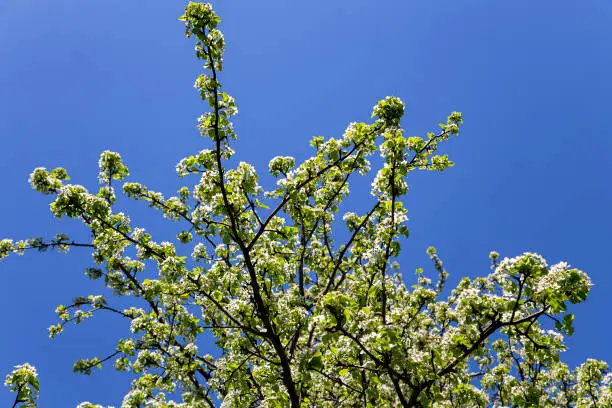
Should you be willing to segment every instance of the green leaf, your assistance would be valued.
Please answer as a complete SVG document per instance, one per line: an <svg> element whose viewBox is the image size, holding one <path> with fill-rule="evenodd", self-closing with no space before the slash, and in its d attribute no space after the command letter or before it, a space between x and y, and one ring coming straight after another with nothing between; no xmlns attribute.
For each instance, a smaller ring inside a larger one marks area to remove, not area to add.
<svg viewBox="0 0 612 408"><path fill-rule="evenodd" d="M309 367L313 369L318 371L322 370L323 367L322 356L321 352L318 352L310 359L309 363Z"/></svg>

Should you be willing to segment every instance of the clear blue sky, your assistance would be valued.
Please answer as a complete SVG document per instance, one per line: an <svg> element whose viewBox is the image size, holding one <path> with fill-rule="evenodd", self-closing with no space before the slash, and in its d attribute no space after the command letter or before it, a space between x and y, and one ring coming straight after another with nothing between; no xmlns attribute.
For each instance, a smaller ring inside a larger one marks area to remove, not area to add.
<svg viewBox="0 0 612 408"><path fill-rule="evenodd" d="M236 97L240 112L235 124L239 134L238 159L252 162L264 173L267 160L278 154L306 157L311 135L339 136L349 122L367 120L374 102L392 93L407 102L405 124L409 135L423 135L455 109L464 112L465 124L461 137L453 139L445 147L457 165L441 175L420 173L411 177L408 199L411 238L403 247L402 265L409 274L418 265L429 266L424 250L435 244L454 278L488 273L488 252L494 248L505 257L536 250L553 262L565 260L589 273L595 285L587 303L576 308L576 331L563 358L573 365L590 356L612 361L610 320L612 275L606 258L612 244L611 133L612 2L608 0L552 1L433 0L233 1L216 2L228 43L223 78L227 91ZM75 223L54 220L48 210L48 199L29 189L26 177L36 166L66 166L76 183L95 186L98 154L107 148L122 153L134 179L169 194L179 185L173 169L178 159L201 149L204 143L193 126L203 107L192 85L199 68L178 19L184 1L150 1L4 0L0 2L0 166L3 182L0 204L0 236L17 238L82 231ZM128 386L127 378L109 367L87 378L72 374L73 359L106 354L116 342L115 330L125 330L123 323L106 316L71 328L51 343L45 328L55 323L54 308L75 296L99 292L99 285L85 279L82 268L91 264L88 253L75 251L68 256L52 254L11 257L0 265L0 302L3 324L0 340L0 372L27 360L38 367L42 384L42 407L70 407L83 400L118 405ZM158 237L172 238L167 223L146 223ZM144 206L132 205L128 208L136 221L149 219L150 212ZM7 406L12 394L0 391L0 406Z"/></svg>

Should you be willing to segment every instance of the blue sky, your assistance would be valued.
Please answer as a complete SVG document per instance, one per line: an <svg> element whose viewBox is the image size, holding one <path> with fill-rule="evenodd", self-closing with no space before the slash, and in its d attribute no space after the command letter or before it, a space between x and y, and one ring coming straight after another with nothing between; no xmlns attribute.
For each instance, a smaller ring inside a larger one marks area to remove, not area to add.
<svg viewBox="0 0 612 408"><path fill-rule="evenodd" d="M236 120L238 158L253 163L263 174L268 159L280 154L306 158L311 135L339 136L349 122L369 120L372 104L391 93L406 101L405 127L411 136L434 130L452 109L464 112L463 134L445 145L456 166L443 174L416 173L409 179L410 191L406 200L409 209L411 237L403 246L402 265L408 274L418 265L430 267L424 252L428 245L436 246L453 278L488 274L488 252L493 249L508 257L530 250L542 253L551 263L565 260L589 273L595 285L587 303L576 308L576 332L563 359L575 365L588 356L612 361L610 311L612 279L606 257L612 242L612 193L608 185L612 171L610 125L612 4L609 0L558 1L433 0L237 1L216 2L228 44L222 80L228 92L236 97L240 112ZM191 85L200 69L178 20L184 1L167 2L7 0L0 2L0 169L4 182L0 204L0 237L20 238L66 232L85 235L75 222L54 220L48 210L48 199L28 188L27 176L35 166L66 166L75 183L95 186L98 154L107 148L122 153L134 179L169 194L179 185L173 169L177 161L205 146L193 125L204 107ZM0 306L3 311L3 328L0 337L0 371L8 372L12 366L27 360L38 367L42 384L41 406L68 407L84 400L117 405L128 386L127 378L109 367L87 378L71 374L74 359L107 354L125 325L106 315L72 328L51 343L45 327L55 323L54 308L75 296L100 292L99 285L86 280L82 269L92 263L86 251L74 251L68 256L48 253L9 258L0 265ZM129 205L130 214L151 229L158 240L173 229L140 205ZM0 406L7 406L13 397L2 390ZM367 195L367 180L363 180L354 193Z"/></svg>

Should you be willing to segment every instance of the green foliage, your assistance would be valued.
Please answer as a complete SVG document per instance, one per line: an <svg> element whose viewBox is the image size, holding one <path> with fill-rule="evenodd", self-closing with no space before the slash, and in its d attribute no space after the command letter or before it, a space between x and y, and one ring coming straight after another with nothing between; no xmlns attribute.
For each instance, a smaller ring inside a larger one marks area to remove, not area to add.
<svg viewBox="0 0 612 408"><path fill-rule="evenodd" d="M15 401L12 407L20 406L26 408L37 407L37 402L39 390L39 383L36 369L27 363L24 364L16 366L14 370L9 374L7 375L4 383L11 391L16 393Z"/></svg>
<svg viewBox="0 0 612 408"><path fill-rule="evenodd" d="M86 276L104 283L116 295L111 300L99 295L82 296L56 309L59 322L49 328L50 338L58 335L71 323L78 324L104 310L130 322L130 332L117 334L117 346L104 357L78 360L73 371L88 375L110 361L118 371L130 371L135 378L123 400L122 407L439 407L612 407L611 378L605 363L591 359L573 371L560 361L564 335L572 335L574 315L567 312L569 305L585 301L591 286L588 275L563 263L549 266L541 256L531 253L504 259L491 251L492 271L476 279L463 278L454 290L445 289L448 275L435 247L427 250L437 277L431 278L419 267L414 286L405 284L397 258L401 250L400 239L408 236L407 210L401 200L408 190L407 177L416 170L443 171L454 164L438 147L461 129L462 115L453 111L437 133L407 137L401 123L405 104L397 97L387 97L374 106L371 123L351 123L340 138L313 137L314 155L300 164L292 157L276 157L269 162L269 173L278 180L274 189L265 190L254 167L243 162L232 168L227 163L234 153L230 145L236 136L230 119L238 112L233 98L222 90L219 76L225 44L218 27L220 20L209 4L189 3L183 16L187 37L196 37L196 55L203 63L205 72L196 79L195 86L211 110L200 117L198 128L210 147L180 161L176 168L179 177L197 176L193 185L182 187L169 199L140 183L126 180L130 172L118 153L103 151L99 163L99 190L95 193L70 181L66 170L36 168L29 179L33 189L52 197L51 210L55 217L80 219L91 234L91 242L79 243L62 234L50 239L0 240L0 258L31 249L66 251L72 247L90 248L95 264L85 269ZM116 198L113 183L120 183L126 197L145 202L168 219L184 225L174 241L157 240L115 208ZM338 234L337 218L353 177L373 173L370 209L363 213L345 212L342 216L346 230ZM6 385L17 394L15 406L35 407L38 388L35 369L25 363L7 376ZM222 354L216 359L198 349L203 335L212 335ZM373 170L369 159L374 153L383 157L381 167ZM116 297L124 297L125 309L111 306ZM80 408L98 408L95 404L83 402ZM143 277L145 267L157 273ZM338 236L349 236L339 244Z"/></svg>

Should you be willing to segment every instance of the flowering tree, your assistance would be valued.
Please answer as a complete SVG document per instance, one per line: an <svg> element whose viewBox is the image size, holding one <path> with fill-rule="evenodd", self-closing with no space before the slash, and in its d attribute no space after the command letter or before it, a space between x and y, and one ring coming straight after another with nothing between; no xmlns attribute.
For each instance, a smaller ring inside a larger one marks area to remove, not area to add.
<svg viewBox="0 0 612 408"><path fill-rule="evenodd" d="M79 297L56 310L60 322L48 329L52 337L104 309L130 321L131 329L107 355L75 362L74 370L84 374L111 362L118 371L131 371L135 378L123 400L122 407L473 407L496 406L595 407L612 406L611 378L604 362L590 360L572 371L558 359L564 348L563 335L572 335L573 315L566 312L568 304L585 301L591 284L586 274L563 263L550 266L537 253L502 259L492 251L492 271L481 279L463 279L452 291L445 286L448 275L434 248L427 250L437 275L432 280L419 268L415 285L405 285L397 261L401 238L409 236L402 197L407 193L406 177L415 170L443 171L454 163L437 151L440 144L459 132L461 114L453 111L438 132L421 137L405 137L399 122L405 110L402 101L391 96L374 106L372 123L351 123L339 139L312 138L313 156L298 165L293 157L272 158L268 171L278 180L276 189L264 190L252 165L242 162L232 169L228 163L236 136L230 119L238 112L233 98L223 91L219 78L225 41L217 26L220 20L209 4L189 3L183 16L187 37L196 37L196 56L203 61L205 71L194 84L211 110L200 117L198 128L211 147L178 162L179 177L196 176L195 186L182 188L170 199L138 182L123 182L123 194L159 210L164 216L185 226L174 242L158 241L116 209L116 185L130 175L119 154L108 151L101 154L98 192L70 183L66 170L36 168L29 179L33 189L52 197L51 210L56 217L78 218L91 233L91 242L75 242L63 233L52 239L0 240L0 258L33 249L67 251L72 247L90 247L95 265L86 269L87 277L100 280L118 296L128 299L132 307L116 308L102 295ZM369 157L378 152L383 160L372 179L372 207L363 214L347 212L338 220L340 203L348 196L351 176L372 172ZM5 384L17 394L13 406L35 407L39 388L35 369L26 362L8 375ZM198 349L203 333L214 335L221 356L216 358ZM85 401L81 407L101 407Z"/></svg>

